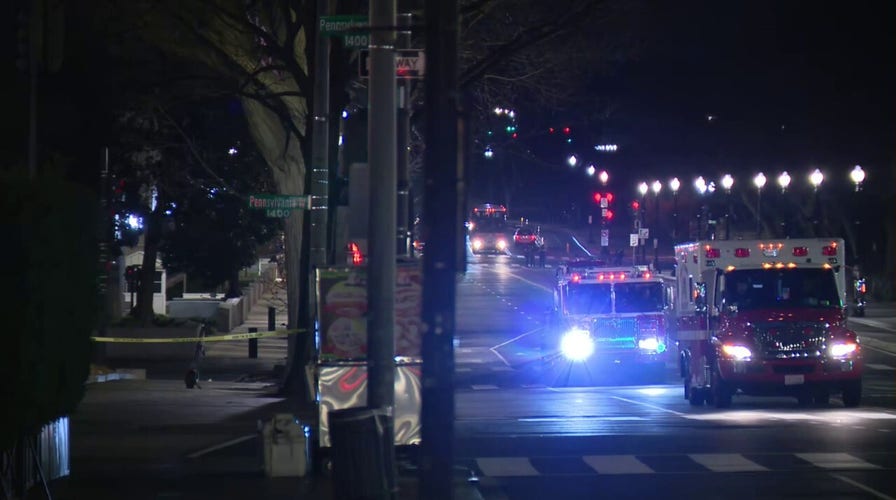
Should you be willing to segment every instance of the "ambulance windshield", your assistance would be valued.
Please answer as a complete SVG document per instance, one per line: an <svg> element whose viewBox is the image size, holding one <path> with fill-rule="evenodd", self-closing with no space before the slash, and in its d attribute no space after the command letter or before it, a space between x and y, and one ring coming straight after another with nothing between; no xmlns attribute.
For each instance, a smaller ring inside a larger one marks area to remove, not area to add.
<svg viewBox="0 0 896 500"><path fill-rule="evenodd" d="M803 307L816 308L838 308L842 306L837 289L835 273L831 269L811 268L795 268L791 269L759 270L734 270L725 274L725 287L723 298L726 305L736 306L738 310L754 310L758 309Z"/></svg>

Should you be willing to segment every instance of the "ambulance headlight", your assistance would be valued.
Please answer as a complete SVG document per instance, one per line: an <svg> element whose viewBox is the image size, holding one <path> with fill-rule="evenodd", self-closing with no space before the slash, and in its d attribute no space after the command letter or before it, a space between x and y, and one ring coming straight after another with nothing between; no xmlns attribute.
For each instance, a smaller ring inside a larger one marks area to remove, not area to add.
<svg viewBox="0 0 896 500"><path fill-rule="evenodd" d="M661 348L662 346L664 351L664 345L660 343L656 337L650 337L646 338L638 339L638 345L639 349L647 351L654 351L661 352Z"/></svg>
<svg viewBox="0 0 896 500"><path fill-rule="evenodd" d="M741 345L734 345L726 344L722 346L722 350L725 355L736 360L745 360L751 358L752 354L749 348Z"/></svg>
<svg viewBox="0 0 896 500"><path fill-rule="evenodd" d="M586 330L578 328L573 328L564 334L561 338L560 349L563 356L571 361L582 361L588 358L593 354L595 345L590 333Z"/></svg>
<svg viewBox="0 0 896 500"><path fill-rule="evenodd" d="M471 243L474 250L481 250L484 244L483 240L480 238L474 238Z"/></svg>
<svg viewBox="0 0 896 500"><path fill-rule="evenodd" d="M831 356L839 358L848 356L856 351L858 346L855 343L839 342L831 345L830 348L830 352Z"/></svg>

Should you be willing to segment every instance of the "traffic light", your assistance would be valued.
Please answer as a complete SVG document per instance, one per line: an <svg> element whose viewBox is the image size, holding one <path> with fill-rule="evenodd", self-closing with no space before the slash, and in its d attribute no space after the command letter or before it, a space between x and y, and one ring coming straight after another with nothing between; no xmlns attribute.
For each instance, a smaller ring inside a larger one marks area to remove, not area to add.
<svg viewBox="0 0 896 500"><path fill-rule="evenodd" d="M636 200L631 202L631 206L633 213L637 214L639 211L640 207L640 203Z"/></svg>
<svg viewBox="0 0 896 500"><path fill-rule="evenodd" d="M614 215L614 214L611 209L606 209L604 213L603 213L605 221L610 221L613 219Z"/></svg>
<svg viewBox="0 0 896 500"><path fill-rule="evenodd" d="M563 128L563 133L566 135L570 135L571 131L570 126L569 128L568 126Z"/></svg>

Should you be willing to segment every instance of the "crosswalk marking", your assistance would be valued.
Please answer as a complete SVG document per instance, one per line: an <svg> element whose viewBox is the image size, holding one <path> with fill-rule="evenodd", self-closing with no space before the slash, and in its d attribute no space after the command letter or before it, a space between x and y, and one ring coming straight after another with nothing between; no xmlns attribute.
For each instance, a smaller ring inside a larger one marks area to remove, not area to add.
<svg viewBox="0 0 896 500"><path fill-rule="evenodd" d="M767 471L767 468L753 462L738 454L689 454L688 456L696 462L713 471L718 472L739 472L762 471Z"/></svg>
<svg viewBox="0 0 896 500"><path fill-rule="evenodd" d="M586 464L600 474L646 474L655 473L652 469L640 461L636 457L629 455L590 455L581 457Z"/></svg>
<svg viewBox="0 0 896 500"><path fill-rule="evenodd" d="M532 465L528 458L524 457L486 457L476 459L479 468L485 476L494 477L538 476L540 474Z"/></svg>
<svg viewBox="0 0 896 500"><path fill-rule="evenodd" d="M847 453L798 453L796 456L811 463L816 466L827 469L879 469L880 467L860 459Z"/></svg>
<svg viewBox="0 0 896 500"><path fill-rule="evenodd" d="M490 385L484 384L482 385L471 385L472 389L477 390L495 390L499 388L499 387L495 385Z"/></svg>

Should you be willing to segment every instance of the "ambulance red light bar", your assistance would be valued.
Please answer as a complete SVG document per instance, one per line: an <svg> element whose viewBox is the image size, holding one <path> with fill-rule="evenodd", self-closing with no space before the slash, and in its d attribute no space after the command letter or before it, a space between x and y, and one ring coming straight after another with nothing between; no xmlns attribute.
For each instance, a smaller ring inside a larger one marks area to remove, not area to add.
<svg viewBox="0 0 896 500"><path fill-rule="evenodd" d="M575 283L580 282L582 278L581 274L575 273L571 275L570 280Z"/></svg>
<svg viewBox="0 0 896 500"><path fill-rule="evenodd" d="M721 256L721 252L719 248L713 248L708 245L705 248L705 257L708 258L713 259L722 257Z"/></svg>
<svg viewBox="0 0 896 500"><path fill-rule="evenodd" d="M750 256L750 252L749 248L736 248L734 252L735 257L740 258L745 258Z"/></svg>
<svg viewBox="0 0 896 500"><path fill-rule="evenodd" d="M837 243L833 242L829 245L825 245L827 246L822 247L822 255L827 256L837 256Z"/></svg>
<svg viewBox="0 0 896 500"><path fill-rule="evenodd" d="M792 252L793 256L800 257L804 257L808 255L808 248L803 246L801 247L793 247Z"/></svg>

